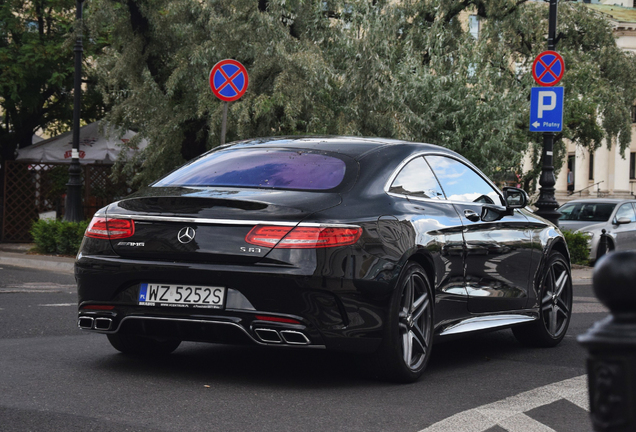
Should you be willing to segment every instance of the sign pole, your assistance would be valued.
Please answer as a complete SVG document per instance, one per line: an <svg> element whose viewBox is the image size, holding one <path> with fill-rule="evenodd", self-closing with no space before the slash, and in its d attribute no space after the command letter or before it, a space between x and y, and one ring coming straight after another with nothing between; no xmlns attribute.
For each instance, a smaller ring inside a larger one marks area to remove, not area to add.
<svg viewBox="0 0 636 432"><path fill-rule="evenodd" d="M535 205L538 209L536 214L548 220L558 226L558 220L561 215L556 209L560 206L555 197L555 187L556 182L554 173L553 158L554 136L554 132L544 132L543 138L542 170L539 182L541 186L539 198ZM550 0L549 11L548 50L554 50L557 42L556 37L557 13L557 8L558 0Z"/></svg>
<svg viewBox="0 0 636 432"><path fill-rule="evenodd" d="M221 135L221 139L220 144L223 145L225 144L226 132L227 120L228 102L224 102L223 105L222 126Z"/></svg>
<svg viewBox="0 0 636 432"><path fill-rule="evenodd" d="M67 191L65 203L65 215L64 220L72 222L79 222L83 220L83 215L81 191L82 184L81 173L81 168L79 160L79 153L81 94L82 52L83 54L82 33L82 14L83 0L76 0L76 18L77 32L78 36L74 47L75 57L74 94L74 105L72 135L73 138L71 163L69 167L69 180L67 184Z"/></svg>
<svg viewBox="0 0 636 432"><path fill-rule="evenodd" d="M248 73L245 67L238 61L231 59L225 59L217 63L212 69L209 75L209 82L213 94L223 102L223 106L222 123L220 145L224 145L226 137L228 104L241 98L245 93L247 89L249 81Z"/></svg>

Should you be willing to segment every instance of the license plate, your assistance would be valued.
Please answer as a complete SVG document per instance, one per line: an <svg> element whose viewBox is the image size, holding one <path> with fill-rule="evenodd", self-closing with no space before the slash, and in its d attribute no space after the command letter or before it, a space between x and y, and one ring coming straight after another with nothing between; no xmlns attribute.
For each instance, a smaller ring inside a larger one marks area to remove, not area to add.
<svg viewBox="0 0 636 432"><path fill-rule="evenodd" d="M139 305L156 306L187 307L206 308L223 309L226 289L223 287L199 286L150 283L143 283L140 285L139 298Z"/></svg>

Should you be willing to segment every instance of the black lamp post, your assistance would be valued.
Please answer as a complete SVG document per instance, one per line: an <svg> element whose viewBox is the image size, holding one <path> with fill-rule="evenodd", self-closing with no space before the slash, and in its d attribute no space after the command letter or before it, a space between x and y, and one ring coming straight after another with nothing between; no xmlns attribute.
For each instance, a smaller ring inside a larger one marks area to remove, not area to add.
<svg viewBox="0 0 636 432"><path fill-rule="evenodd" d="M557 225L561 214L556 209L560 206L555 198L555 187L556 182L554 173L553 158L554 132L544 132L543 138L542 170L539 182L541 186L538 201L534 204L538 209L535 213L544 218ZM548 40L548 50L554 50L558 41L556 36L557 14L557 8L558 0L549 0L549 17Z"/></svg>
<svg viewBox="0 0 636 432"><path fill-rule="evenodd" d="M81 176L81 169L79 159L79 137L80 125L81 91L82 59L83 48L82 37L82 16L83 0L76 0L76 13L77 39L74 47L75 57L74 96L72 157L69 169L69 181L67 184L67 192L65 206L65 221L78 222L83 220L83 212L81 194L82 181Z"/></svg>

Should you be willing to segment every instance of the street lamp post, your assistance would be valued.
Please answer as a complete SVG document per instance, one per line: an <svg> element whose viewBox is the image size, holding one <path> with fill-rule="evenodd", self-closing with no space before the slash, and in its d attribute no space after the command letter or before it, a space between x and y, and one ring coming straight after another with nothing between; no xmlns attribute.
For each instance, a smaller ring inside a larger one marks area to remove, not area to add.
<svg viewBox="0 0 636 432"><path fill-rule="evenodd" d="M534 204L538 208L536 214L550 221L558 226L558 220L561 215L556 209L560 206L555 198L555 187L556 182L554 173L553 158L554 136L554 132L544 132L543 138L542 170L539 182L541 186L538 201ZM557 16L557 8L558 0L550 0L549 11L548 46L548 50L552 51L555 50L558 41L556 36Z"/></svg>
<svg viewBox="0 0 636 432"><path fill-rule="evenodd" d="M78 222L83 220L83 212L81 196L82 179L81 178L81 168L79 160L79 135L80 125L81 91L82 57L83 52L82 31L82 16L83 0L76 0L76 14L77 36L76 42L74 47L75 59L74 94L73 129L72 157L69 169L69 180L67 184L67 192L65 206L65 221Z"/></svg>

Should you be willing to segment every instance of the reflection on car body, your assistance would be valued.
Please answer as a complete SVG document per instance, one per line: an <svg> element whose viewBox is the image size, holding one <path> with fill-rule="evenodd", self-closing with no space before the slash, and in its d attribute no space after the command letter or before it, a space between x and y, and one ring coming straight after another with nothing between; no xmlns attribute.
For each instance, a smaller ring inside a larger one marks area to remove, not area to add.
<svg viewBox="0 0 636 432"><path fill-rule="evenodd" d="M421 375L429 360L434 340L481 331L512 327L518 340L531 345L554 346L564 337L570 320L572 297L569 256L563 237L555 227L526 209L527 195L519 189L500 190L474 166L458 154L438 146L375 138L329 137L294 137L251 140L220 147L184 165L141 192L101 209L90 223L75 265L79 296L79 328L105 334L113 346L124 353L141 354L170 353L184 340L227 343L247 343L276 347L338 350L368 353L382 371L397 381L413 381ZM161 286L166 300L150 306L140 297ZM203 297L216 292L215 302ZM130 242L144 247L127 247Z"/></svg>

